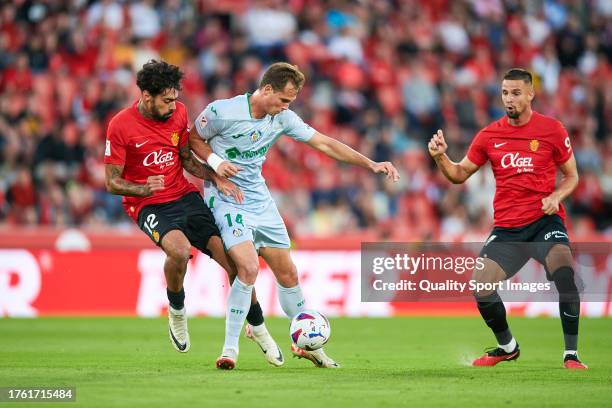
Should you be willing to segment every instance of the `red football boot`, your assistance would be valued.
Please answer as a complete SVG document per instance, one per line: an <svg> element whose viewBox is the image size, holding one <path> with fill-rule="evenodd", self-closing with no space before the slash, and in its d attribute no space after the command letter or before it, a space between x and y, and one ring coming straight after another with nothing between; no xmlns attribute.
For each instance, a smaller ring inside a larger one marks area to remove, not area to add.
<svg viewBox="0 0 612 408"><path fill-rule="evenodd" d="M564 367L567 369L588 369L588 366L580 361L577 356L577 354L569 354L564 357Z"/></svg>
<svg viewBox="0 0 612 408"><path fill-rule="evenodd" d="M484 355L473 361L472 366L494 366L503 361L509 361L518 359L520 355L520 350L518 344L517 344L514 350L509 353L498 347L487 350Z"/></svg>

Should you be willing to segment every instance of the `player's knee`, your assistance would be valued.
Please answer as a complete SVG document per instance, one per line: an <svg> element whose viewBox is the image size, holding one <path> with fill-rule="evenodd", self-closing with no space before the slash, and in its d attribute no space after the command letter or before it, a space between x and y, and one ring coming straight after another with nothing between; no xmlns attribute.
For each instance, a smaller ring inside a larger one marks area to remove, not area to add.
<svg viewBox="0 0 612 408"><path fill-rule="evenodd" d="M170 258L175 262L181 264L187 264L187 263L191 257L191 247L188 245L177 245L170 248L166 251L169 258Z"/></svg>
<svg viewBox="0 0 612 408"><path fill-rule="evenodd" d="M490 259L482 259L483 267L479 268L475 268L472 272L473 289L472 294L476 299L483 298L494 295L500 287L502 281L507 278L506 273L498 263Z"/></svg>
<svg viewBox="0 0 612 408"><path fill-rule="evenodd" d="M283 270L276 273L276 277L279 284L287 288L295 287L299 282L298 280L297 269L292 262L291 265Z"/></svg>
<svg viewBox="0 0 612 408"><path fill-rule="evenodd" d="M557 244L552 247L545 259L546 267L550 274L554 274L554 272L563 267L571 267L573 258L571 252L570 248L566 245L561 244Z"/></svg>
<svg viewBox="0 0 612 408"><path fill-rule="evenodd" d="M257 276L259 267L258 263L249 262L242 265L237 265L237 275L241 282L246 283L244 284L250 285L254 284Z"/></svg>

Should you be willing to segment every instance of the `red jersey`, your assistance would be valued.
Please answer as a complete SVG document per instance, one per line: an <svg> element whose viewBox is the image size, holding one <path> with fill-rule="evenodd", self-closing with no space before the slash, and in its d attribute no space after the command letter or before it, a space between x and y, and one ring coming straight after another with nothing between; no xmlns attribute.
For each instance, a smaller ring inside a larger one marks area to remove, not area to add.
<svg viewBox="0 0 612 408"><path fill-rule="evenodd" d="M129 216L136 221L141 208L147 205L164 203L176 200L188 193L199 190L185 178L179 153L179 148L184 146L188 141L188 122L187 111L183 103L177 102L175 111L167 121L157 121L145 118L137 109L137 101L132 106L121 111L111 119L108 127L104 163L124 166L122 177L129 181L140 184L146 184L147 178L154 175L164 175L164 183L165 189L147 197L123 196L123 207Z"/></svg>
<svg viewBox="0 0 612 408"><path fill-rule="evenodd" d="M528 123L521 126L513 126L508 123L508 118L504 117L482 129L473 140L466 157L474 163L481 166L490 160L496 181L496 191L494 201L494 224L498 227L518 227L526 225L544 216L541 200L554 192L557 167L565 163L573 154L568 134L561 122L553 118L545 116L534 111ZM565 211L560 203L558 215L565 221Z"/></svg>

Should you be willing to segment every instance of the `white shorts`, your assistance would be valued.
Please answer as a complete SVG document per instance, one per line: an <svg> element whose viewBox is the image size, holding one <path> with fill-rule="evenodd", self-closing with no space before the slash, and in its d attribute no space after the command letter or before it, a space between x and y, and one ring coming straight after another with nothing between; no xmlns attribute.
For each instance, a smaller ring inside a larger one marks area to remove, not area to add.
<svg viewBox="0 0 612 408"><path fill-rule="evenodd" d="M214 216L217 225L220 231L222 239L227 250L238 244L248 241L252 241L257 251L260 247L290 248L290 241L285 224L274 202L270 200L267 205L256 209L249 208L243 205L238 205L221 200L215 193L206 195L206 202Z"/></svg>

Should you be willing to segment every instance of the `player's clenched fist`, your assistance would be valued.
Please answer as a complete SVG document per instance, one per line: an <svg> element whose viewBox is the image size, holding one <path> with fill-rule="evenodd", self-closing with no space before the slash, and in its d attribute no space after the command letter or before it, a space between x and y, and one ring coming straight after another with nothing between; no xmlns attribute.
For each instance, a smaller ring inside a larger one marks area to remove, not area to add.
<svg viewBox="0 0 612 408"><path fill-rule="evenodd" d="M156 192L163 190L164 190L165 186L164 185L164 175L153 175L155 176L150 176L147 178L147 182L145 186L146 192L147 190L148 195L152 195Z"/></svg>
<svg viewBox="0 0 612 408"><path fill-rule="evenodd" d="M448 147L444 139L443 131L439 129L436 134L433 135L428 144L428 148L430 155L434 158L440 155L445 153Z"/></svg>
<svg viewBox="0 0 612 408"><path fill-rule="evenodd" d="M541 210L547 215L551 215L556 214L559 210L559 204L560 200L559 199L555 194L552 194L547 197L541 199L542 205Z"/></svg>

